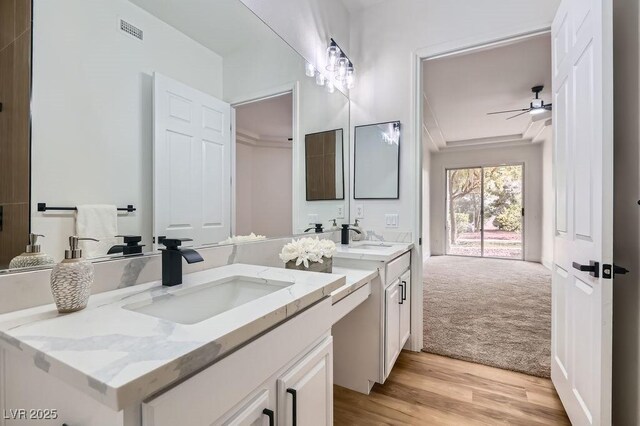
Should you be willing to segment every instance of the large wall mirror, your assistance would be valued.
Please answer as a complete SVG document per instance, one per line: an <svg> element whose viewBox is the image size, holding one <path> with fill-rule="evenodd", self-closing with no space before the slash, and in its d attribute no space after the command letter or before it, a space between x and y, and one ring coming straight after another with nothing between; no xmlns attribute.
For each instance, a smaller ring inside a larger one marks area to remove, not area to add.
<svg viewBox="0 0 640 426"><path fill-rule="evenodd" d="M399 166L401 134L401 127L399 121L383 123L355 127L354 154L354 199L399 199Z"/></svg>
<svg viewBox="0 0 640 426"><path fill-rule="evenodd" d="M63 256L70 234L99 238L101 243L85 243L85 257L123 256L124 235L139 236L144 253L156 250L159 237L191 238L193 247L228 243L233 235L259 234L269 238L301 233L311 220L327 224L342 211L339 221L348 222L348 193L336 186L333 201L319 204L306 200L306 135L342 128L340 138L349 141L349 100L342 92L329 93L304 74L306 61L238 0L33 0L32 63L16 63L13 72L22 75L23 98L4 100L4 112L19 107L27 111L14 125L23 131L20 137L0 136L25 161L1 165L13 177L3 180L0 201L3 217L0 233L0 269L25 250L30 233L46 235L37 242L40 251L59 261ZM335 161L344 160L343 176L348 176L348 144L336 143ZM29 95L31 99L31 138L28 133ZM32 75L32 90L29 94L29 71ZM28 38L22 42L26 50L30 45Z"/></svg>
<svg viewBox="0 0 640 426"><path fill-rule="evenodd" d="M305 135L306 194L307 201L327 201L344 199L344 167L343 128L334 130Z"/></svg>

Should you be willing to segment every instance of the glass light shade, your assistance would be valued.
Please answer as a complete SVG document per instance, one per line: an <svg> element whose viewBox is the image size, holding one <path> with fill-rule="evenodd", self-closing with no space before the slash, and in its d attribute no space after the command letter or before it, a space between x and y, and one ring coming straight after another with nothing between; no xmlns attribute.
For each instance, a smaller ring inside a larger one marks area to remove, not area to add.
<svg viewBox="0 0 640 426"><path fill-rule="evenodd" d="M329 93L334 93L335 91L335 86L331 80L327 78L325 88L326 86L326 91Z"/></svg>
<svg viewBox="0 0 640 426"><path fill-rule="evenodd" d="M337 69L337 63L341 52L337 45L331 44L327 49L327 64L326 68L328 71L335 72Z"/></svg>
<svg viewBox="0 0 640 426"><path fill-rule="evenodd" d="M305 75L309 77L314 77L315 75L315 68L312 64L307 62L305 66Z"/></svg>
<svg viewBox="0 0 640 426"><path fill-rule="evenodd" d="M339 80L343 80L345 78L347 71L347 67L349 62L347 58L343 56L343 57L338 58L337 63L337 74L336 78Z"/></svg>
<svg viewBox="0 0 640 426"><path fill-rule="evenodd" d="M346 88L351 89L355 87L355 76L353 67L349 67L346 74L345 79Z"/></svg>
<svg viewBox="0 0 640 426"><path fill-rule="evenodd" d="M316 84L319 86L324 86L325 84L325 79L324 75L319 72L317 72L316 75Z"/></svg>
<svg viewBox="0 0 640 426"><path fill-rule="evenodd" d="M532 109L529 111L530 115L536 115L544 113L546 110L545 108L541 107L540 108L536 108Z"/></svg>

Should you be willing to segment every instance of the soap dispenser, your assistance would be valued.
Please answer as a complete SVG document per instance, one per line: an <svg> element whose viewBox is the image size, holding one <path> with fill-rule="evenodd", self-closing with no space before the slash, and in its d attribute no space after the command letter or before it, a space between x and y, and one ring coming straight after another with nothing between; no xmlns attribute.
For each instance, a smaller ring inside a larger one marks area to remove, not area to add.
<svg viewBox="0 0 640 426"><path fill-rule="evenodd" d="M29 233L29 243L26 247L25 252L20 255L15 257L10 261L9 266L10 269L18 268L37 267L37 266L50 265L54 264L53 258L47 254L41 252L41 247L38 243L38 237L44 237L44 235Z"/></svg>
<svg viewBox="0 0 640 426"><path fill-rule="evenodd" d="M94 277L94 269L93 264L82 257L82 251L78 246L79 241L84 240L99 241L92 238L81 238L77 236L71 236L69 239L69 249L65 251L65 259L60 263L54 266L51 276L51 288L56 305L60 313L68 313L81 310L86 307L89 298Z"/></svg>
<svg viewBox="0 0 640 426"><path fill-rule="evenodd" d="M365 235L364 231L360 225L358 219L355 219L355 221L353 225L352 224L351 239L353 241L360 241L364 239Z"/></svg>

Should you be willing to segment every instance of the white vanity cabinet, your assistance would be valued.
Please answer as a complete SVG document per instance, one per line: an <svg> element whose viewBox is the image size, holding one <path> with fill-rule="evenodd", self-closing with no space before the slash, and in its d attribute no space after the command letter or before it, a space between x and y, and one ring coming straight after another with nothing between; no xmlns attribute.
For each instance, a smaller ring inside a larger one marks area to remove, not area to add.
<svg viewBox="0 0 640 426"><path fill-rule="evenodd" d="M380 275L371 282L371 294L369 298L334 324L331 331L334 338L334 382L339 385L360 392L368 394L375 383L384 383L391 371L399 355L409 339L411 330L411 254L408 248L388 261L372 260L363 255L359 258L341 258L339 252L334 257L334 265L353 268L377 268Z"/></svg>
<svg viewBox="0 0 640 426"><path fill-rule="evenodd" d="M332 424L333 416L333 339L330 333L331 323L331 299L327 297L288 320L273 326L268 332L248 342L235 351L180 382L142 401L132 401L124 410L116 411L43 371L33 361L14 352L0 350L0 412L19 409L56 409L54 417L37 421L38 425L129 426L161 426L250 425L256 426L295 425L294 414L298 425L325 426ZM31 425L34 421L27 418L7 419L0 417L0 426ZM197 362L196 358L184 362Z"/></svg>

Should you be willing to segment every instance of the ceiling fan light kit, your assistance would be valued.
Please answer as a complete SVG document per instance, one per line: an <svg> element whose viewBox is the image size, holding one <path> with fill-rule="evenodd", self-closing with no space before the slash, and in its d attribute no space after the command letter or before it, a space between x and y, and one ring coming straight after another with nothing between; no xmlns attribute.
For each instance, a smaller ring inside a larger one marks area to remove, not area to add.
<svg viewBox="0 0 640 426"><path fill-rule="evenodd" d="M538 115L548 111L552 111L552 104L545 104L543 100L539 96L540 92L544 89L543 85L533 86L531 90L536 95L531 102L529 108L492 112L486 114L491 115L517 112L517 114L507 118L509 120L520 116L527 113L531 115Z"/></svg>

